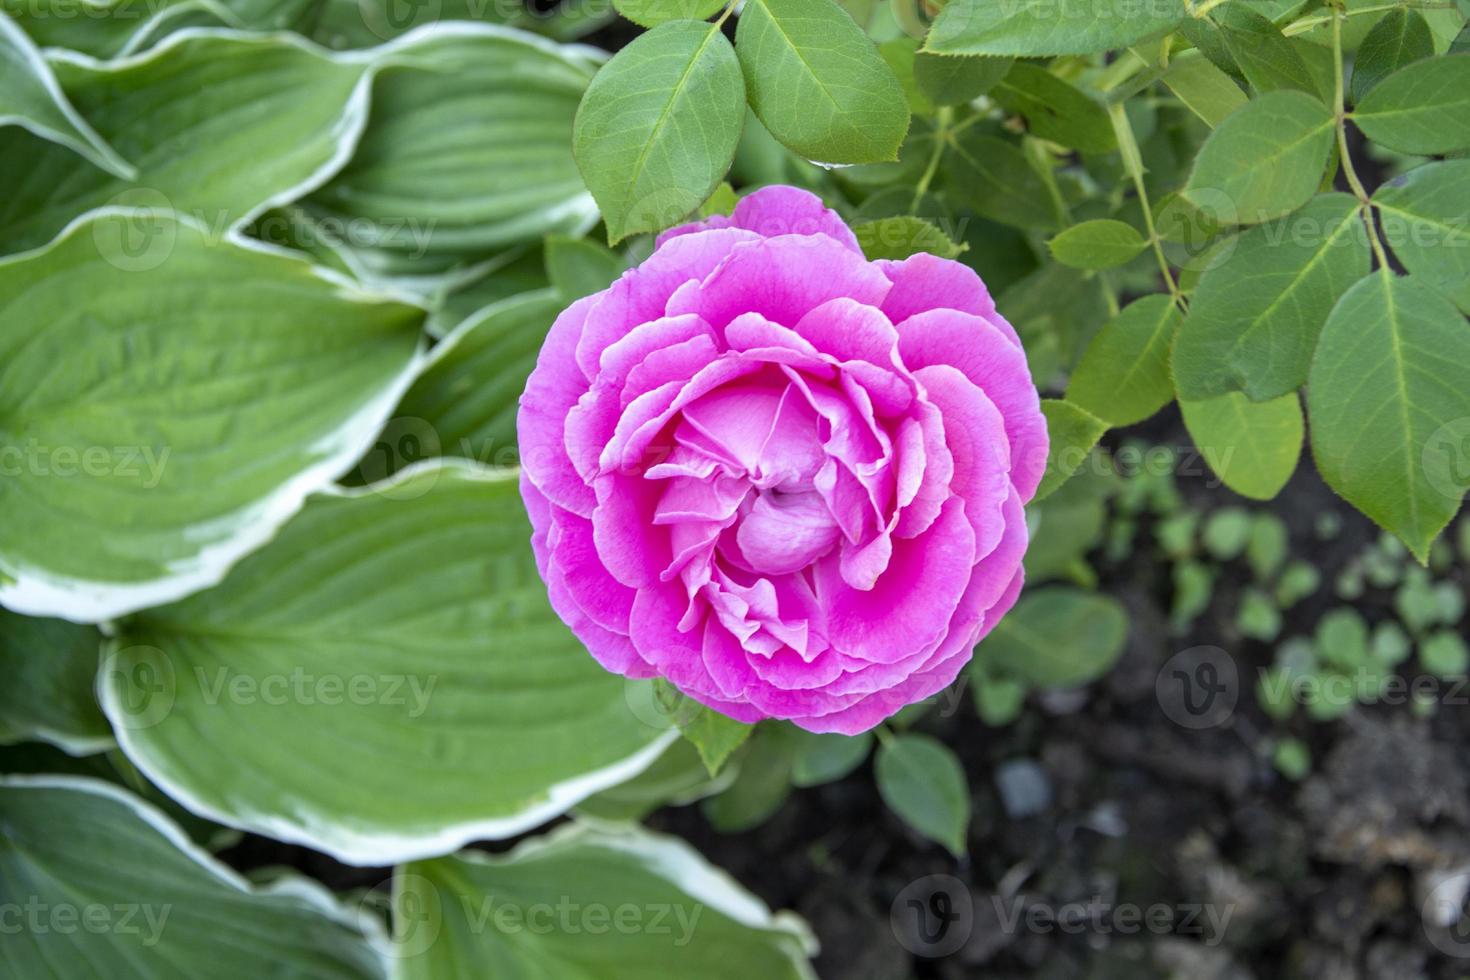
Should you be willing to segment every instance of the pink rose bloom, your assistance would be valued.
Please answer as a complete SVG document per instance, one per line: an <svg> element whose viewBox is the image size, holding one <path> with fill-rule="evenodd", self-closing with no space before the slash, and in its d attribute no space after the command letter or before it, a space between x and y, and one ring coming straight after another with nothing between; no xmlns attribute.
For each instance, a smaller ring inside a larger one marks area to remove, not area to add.
<svg viewBox="0 0 1470 980"><path fill-rule="evenodd" d="M1027 535L1023 512L1044 471L1048 435L1022 347L974 271L959 263L921 253L903 261L866 261L849 227L810 193L778 185L750 194L732 214L665 232L653 256L602 292L573 303L552 326L520 402L521 485L534 528L533 547L554 608L606 669L633 678L663 677L692 698L743 722L780 717L814 732L858 733L951 683L983 637L1017 599Z"/></svg>

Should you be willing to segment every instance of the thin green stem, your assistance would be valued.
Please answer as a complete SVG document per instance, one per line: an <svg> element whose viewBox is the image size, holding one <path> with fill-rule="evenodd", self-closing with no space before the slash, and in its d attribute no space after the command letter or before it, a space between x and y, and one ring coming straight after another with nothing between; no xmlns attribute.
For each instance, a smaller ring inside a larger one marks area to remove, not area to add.
<svg viewBox="0 0 1470 980"><path fill-rule="evenodd" d="M1371 5L1342 11L1342 16L1348 18L1384 12L1401 8L1419 10L1453 9L1454 3L1412 3L1398 2ZM1282 33L1288 37L1304 33L1335 20L1334 14L1321 14L1307 17L1282 27Z"/></svg>
<svg viewBox="0 0 1470 980"><path fill-rule="evenodd" d="M1140 204L1148 239L1171 297L1182 312L1186 310L1186 305L1162 248L1161 240L1154 223L1151 204L1144 181L1142 162L1135 135L1123 104L1114 104L1108 108L1124 163L1131 176Z"/></svg>
<svg viewBox="0 0 1470 980"><path fill-rule="evenodd" d="M916 185L909 210L910 215L915 215L923 197L927 192L938 170L946 144L951 134L949 128L953 114L952 107L945 106L940 108L936 116L934 147L925 170Z"/></svg>
<svg viewBox="0 0 1470 980"><path fill-rule="evenodd" d="M1385 247L1379 235L1373 213L1372 199L1355 169L1347 141L1346 124L1348 116L1346 109L1342 36L1339 0L1334 0L1332 8L1332 48L1335 80L1334 99L1334 116L1337 141L1342 169L1350 188L1359 202L1361 217L1367 229L1371 246L1381 268L1390 269Z"/></svg>

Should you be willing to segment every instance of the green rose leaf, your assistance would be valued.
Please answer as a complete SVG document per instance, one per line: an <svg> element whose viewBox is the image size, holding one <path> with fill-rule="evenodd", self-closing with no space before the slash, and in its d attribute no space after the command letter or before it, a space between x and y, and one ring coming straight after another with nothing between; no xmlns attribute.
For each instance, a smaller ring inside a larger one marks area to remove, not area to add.
<svg viewBox="0 0 1470 980"><path fill-rule="evenodd" d="M1038 173L1014 144L971 128L958 136L941 159L948 189L965 204L982 216L1001 223L1023 228L1049 230L1057 228L1056 215L1048 203L1047 191Z"/></svg>
<svg viewBox="0 0 1470 980"><path fill-rule="evenodd" d="M900 260L917 253L924 252L951 259L963 253L965 247L955 243L941 230L931 222L917 217L902 215L856 224L852 230L868 260L886 259Z"/></svg>
<svg viewBox="0 0 1470 980"><path fill-rule="evenodd" d="M855 736L832 733L817 734L794 729L789 733L794 745L791 778L794 785L801 787L810 787L840 780L852 772L866 760L872 748L873 736L868 731Z"/></svg>
<svg viewBox="0 0 1470 980"><path fill-rule="evenodd" d="M298 195L342 161L365 117L366 105L359 92L367 66L336 59L290 35L196 35L137 59L92 63L64 53L52 59L56 75L78 113L137 170L132 182L100 169L71 150L14 127L0 128L0 172L15 175L0 203L0 253L43 245L83 211L108 204L178 210L219 231L244 222L271 203ZM248 86L228 83L240 77L253 80Z"/></svg>
<svg viewBox="0 0 1470 980"><path fill-rule="evenodd" d="M1116 148L1117 143L1112 124L1102 105L1077 87L1037 65L1020 61L991 92L991 97L1006 109L1025 117L1031 134L1084 152L1105 153Z"/></svg>
<svg viewBox="0 0 1470 980"><path fill-rule="evenodd" d="M1422 562L1427 559L1430 544L1458 510L1470 480L1470 465L1464 455L1470 424L1470 390L1464 383L1464 365L1470 362L1470 326L1447 299L1413 277L1401 278L1382 271L1360 281L1341 298L1325 325L1309 378L1308 399L1314 458L1326 482L1353 505L1401 539Z"/></svg>
<svg viewBox="0 0 1470 980"><path fill-rule="evenodd" d="M1248 98L1237 82L1202 55L1185 53L1175 58L1161 80L1189 109L1214 128L1247 103Z"/></svg>
<svg viewBox="0 0 1470 980"><path fill-rule="evenodd" d="M1440 154L1470 148L1470 52L1420 60L1407 65L1380 81L1358 104L1351 117L1365 135L1391 149L1414 154Z"/></svg>
<svg viewBox="0 0 1470 980"><path fill-rule="evenodd" d="M725 5L725 0L614 0L614 6L618 12L631 21L646 28L655 28L666 23L679 20L702 21L716 13Z"/></svg>
<svg viewBox="0 0 1470 980"><path fill-rule="evenodd" d="M1381 80L1407 64L1430 57L1434 54L1434 40L1429 25L1418 11L1406 8L1397 8L1385 14L1363 40L1354 59L1351 83L1351 96L1355 103L1361 102L1371 89Z"/></svg>
<svg viewBox="0 0 1470 980"><path fill-rule="evenodd" d="M524 32L493 25L459 24L417 33L384 57L371 84L369 119L350 161L332 180L306 200L307 209L332 226L348 228L364 276L422 272L431 264L446 266L552 233L580 234L594 222L596 211L572 156L572 122L596 66L585 50L563 47Z"/></svg>
<svg viewBox="0 0 1470 980"><path fill-rule="evenodd" d="M548 279L566 304L605 289L628 268L623 257L600 243L589 239L578 239L555 235L547 237L544 248L544 260Z"/></svg>
<svg viewBox="0 0 1470 980"><path fill-rule="evenodd" d="M1297 90L1326 99L1332 96L1331 86L1326 93L1320 89L1303 53L1309 49L1309 43L1298 39L1288 39L1269 19L1244 6L1228 5L1222 10L1223 40L1231 56L1251 85L1258 91Z"/></svg>
<svg viewBox="0 0 1470 980"><path fill-rule="evenodd" d="M1139 255L1148 247L1148 243L1133 226L1114 219L1094 219L1068 228L1047 243L1052 255L1062 264L1075 268L1087 270L1107 269L1123 265Z"/></svg>
<svg viewBox="0 0 1470 980"><path fill-rule="evenodd" d="M471 839L511 837L562 813L588 795L638 774L677 736L653 702L597 664L552 611L528 544L530 530L513 472L438 460L361 490L321 494L218 588L133 617L111 643L101 684L103 706L128 757L172 796L219 822L312 846L348 863L381 864L444 852Z"/></svg>
<svg viewBox="0 0 1470 980"><path fill-rule="evenodd" d="M491 969L497 977L592 977L697 977L710 980L816 980L808 959L817 949L807 924L789 912L775 913L681 840L627 825L577 823L524 843L504 856L472 851L399 867L394 884L396 976L401 980L471 980Z"/></svg>
<svg viewBox="0 0 1470 980"><path fill-rule="evenodd" d="M113 746L112 732L98 706L94 693L102 636L95 626L80 625L60 620L24 617L0 608L0 673L7 681L0 689L0 745L30 740L45 740L75 756L104 750Z"/></svg>
<svg viewBox="0 0 1470 980"><path fill-rule="evenodd" d="M0 846L0 876L12 901L36 901L52 912L52 927L11 929L0 956L8 976L30 980L56 980L99 975L99 964L109 978L144 978L162 975L315 978L319 980L382 980L387 974L381 930L364 933L364 922L316 883L293 874L281 875L266 885L253 885L192 843L179 827L158 810L110 782L89 778L49 775L0 777L0 820L6 835ZM54 916L67 907L77 913L71 929Z"/></svg>
<svg viewBox="0 0 1470 980"><path fill-rule="evenodd" d="M1322 194L1288 217L1253 228L1238 239L1228 256L1208 269L1200 279L1173 353L1173 378L1181 398L1197 401L1239 390L1255 401L1265 401L1295 390L1305 382L1319 332L1339 297L1370 270L1370 249L1358 202L1348 194Z"/></svg>
<svg viewBox="0 0 1470 980"><path fill-rule="evenodd" d="M1051 586L1029 591L978 646L975 663L987 671L1021 680L1033 688L1068 688L1086 684L1106 673L1122 654L1128 631L1128 616L1117 599L1067 586Z"/></svg>
<svg viewBox="0 0 1470 980"><path fill-rule="evenodd" d="M667 681L656 679L653 684L660 706L686 739L695 747L702 762L711 777L717 776L731 756L750 736L754 729L752 725L740 722L713 710L685 695Z"/></svg>
<svg viewBox="0 0 1470 980"><path fill-rule="evenodd" d="M1155 293L1129 304L1092 339L1072 376L1066 392L1067 401L1085 410L1112 427L1130 426L1153 415L1174 397L1169 370L1169 352L1182 317L1170 296Z"/></svg>
<svg viewBox="0 0 1470 980"><path fill-rule="evenodd" d="M752 108L771 135L800 156L830 164L872 163L895 160L908 128L909 111L902 87L869 38L834 0L750 0L741 12L737 32L737 50Z"/></svg>
<svg viewBox="0 0 1470 980"><path fill-rule="evenodd" d="M916 54L914 66L915 79L921 90L937 105L962 105L988 92L1008 74L1014 62L1012 58L996 57L968 57L937 55L921 51Z"/></svg>
<svg viewBox="0 0 1470 980"><path fill-rule="evenodd" d="M1268 401L1254 402L1241 393L1233 392L1222 396L1198 401L1180 400L1180 406L1187 429L1208 465L1230 489L1251 499L1266 500L1274 498L1294 472L1298 463L1304 437L1304 428L1300 403L1295 392Z"/></svg>
<svg viewBox="0 0 1470 980"><path fill-rule="evenodd" d="M1111 0L1012 0L1003 4L990 0L952 0L945 4L928 35L925 51L950 55L994 55L1028 57L1094 53L1127 46L1150 35L1167 31L1184 17L1184 0L1158 0L1121 6Z"/></svg>
<svg viewBox="0 0 1470 980"><path fill-rule="evenodd" d="M1449 296L1463 311L1470 312L1470 161L1458 160L1431 163L1414 169L1378 188L1372 200L1379 213L1384 238L1393 252L1416 279L1431 284Z"/></svg>
<svg viewBox="0 0 1470 980"><path fill-rule="evenodd" d="M365 292L298 259L217 239L204 227L167 213L109 209L71 226L68 234L41 250L0 261L0 449L16 471L1 480L0 601L18 611L94 622L172 600L219 581L231 564L269 539L311 492L347 468L368 446L416 367L424 311Z"/></svg>
<svg viewBox="0 0 1470 980"><path fill-rule="evenodd" d="M1227 224L1253 224L1286 214L1307 203L1319 186L1333 145L1333 116L1319 100L1301 91L1272 91L1252 100L1221 123L1203 144L1182 194L1187 201Z"/></svg>
<svg viewBox="0 0 1470 980"><path fill-rule="evenodd" d="M1046 470L1032 502L1040 502L1065 483L1079 469L1089 453L1109 427L1107 423L1080 406L1069 401L1057 399L1042 399L1041 408L1047 422L1050 441Z"/></svg>
<svg viewBox="0 0 1470 980"><path fill-rule="evenodd" d="M967 836L970 819L970 794L964 770L951 749L928 735L906 733L882 739L875 757L875 773L878 789L886 805L922 835L941 844L957 857L967 854Z"/></svg>
<svg viewBox="0 0 1470 980"><path fill-rule="evenodd" d="M714 24L677 20L651 30L620 51L595 77L577 114L574 141L577 163L600 208L612 243L639 232L664 230L697 209L719 185L732 161L744 122L745 88L740 65L728 40Z"/></svg>

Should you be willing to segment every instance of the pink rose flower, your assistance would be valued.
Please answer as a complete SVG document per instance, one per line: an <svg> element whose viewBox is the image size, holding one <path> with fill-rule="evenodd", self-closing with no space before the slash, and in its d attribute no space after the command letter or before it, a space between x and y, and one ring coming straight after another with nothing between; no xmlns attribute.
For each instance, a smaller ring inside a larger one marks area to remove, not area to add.
<svg viewBox="0 0 1470 980"><path fill-rule="evenodd" d="M555 609L606 669L633 678L662 676L690 697L743 722L780 717L811 731L855 734L952 683L979 640L1013 604L1020 589L1027 534L1022 507L1034 494L1046 461L1047 431L1021 344L973 270L924 253L901 261L866 261L850 229L812 194L789 187L768 187L743 199L733 214L663 233L652 256L604 291L573 303L552 326L520 402L521 485L533 526L533 547Z"/></svg>

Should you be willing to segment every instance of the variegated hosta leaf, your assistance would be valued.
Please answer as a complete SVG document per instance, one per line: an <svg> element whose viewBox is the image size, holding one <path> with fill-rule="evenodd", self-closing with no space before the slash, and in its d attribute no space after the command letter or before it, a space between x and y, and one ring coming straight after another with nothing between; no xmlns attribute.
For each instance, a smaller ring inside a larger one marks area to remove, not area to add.
<svg viewBox="0 0 1470 980"><path fill-rule="evenodd" d="M134 176L133 168L110 147L73 108L61 91L50 67L32 42L3 11L0 5L0 125L17 125L42 138L72 149L99 167L125 179Z"/></svg>
<svg viewBox="0 0 1470 980"><path fill-rule="evenodd" d="M0 261L0 545L0 602L17 611L93 622L177 598L216 582L233 562L269 538L312 491L341 473L370 443L415 369L423 310L362 292L295 258L217 239L207 228L169 213L114 210L98 212L43 249Z"/></svg>
<svg viewBox="0 0 1470 980"><path fill-rule="evenodd" d="M0 776L0 875L9 912L0 953L0 975L21 980L65 980L104 976L111 980L247 980L378 980L387 974L381 931L368 917L343 908L321 886L295 875L280 876L268 885L252 885L189 841L179 827L150 805L111 783L82 776Z"/></svg>
<svg viewBox="0 0 1470 980"><path fill-rule="evenodd" d="M106 205L174 209L204 223L217 235L275 202L292 199L319 183L340 165L366 115L365 63L331 56L291 35L183 34L137 58L101 63L71 55L55 55L51 61L67 97L108 143L138 170L131 182L103 171L71 151L14 127L0 128L0 173L7 174L7 192L0 196L0 251L13 252L45 243L82 212Z"/></svg>
<svg viewBox="0 0 1470 980"><path fill-rule="evenodd" d="M316 17L323 0L80 0L0 0L0 10L9 13L39 47L64 49L99 58L113 58L141 52L179 29L194 26L223 27L262 31L299 29Z"/></svg>
<svg viewBox="0 0 1470 980"><path fill-rule="evenodd" d="M102 636L95 626L75 624L56 619L24 617L0 608L0 676L6 679L0 686L0 745L34 739L49 742L75 755L105 750L113 745L111 730L96 703L94 691Z"/></svg>
<svg viewBox="0 0 1470 980"><path fill-rule="evenodd" d="M581 95L597 67L586 49L564 48L521 31L489 25L458 24L418 31L374 55L382 65L372 84L372 110L365 134L347 166L306 203L321 218L348 230L367 274L394 275L486 256L505 246L539 239L548 232L581 232L596 219L596 209L578 174L572 154L572 124Z"/></svg>
<svg viewBox="0 0 1470 980"><path fill-rule="evenodd" d="M102 701L124 751L148 776L195 811L227 824L307 844L350 863L378 865L443 853L470 840L517 835L646 768L674 735L654 704L638 698L643 689L603 670L551 610L529 546L530 529L512 470L493 470L460 461L435 461L364 489L315 496L270 544L238 565L222 585L176 604L146 611L124 625L103 668Z"/></svg>
<svg viewBox="0 0 1470 980"><path fill-rule="evenodd" d="M395 975L400 980L480 980L485 977L550 980L578 977L616 977L620 980L663 980L672 976L712 980L816 980L808 960L817 950L807 925L789 912L775 913L683 841L630 825L570 824L498 858L473 851L404 866L394 875Z"/></svg>

